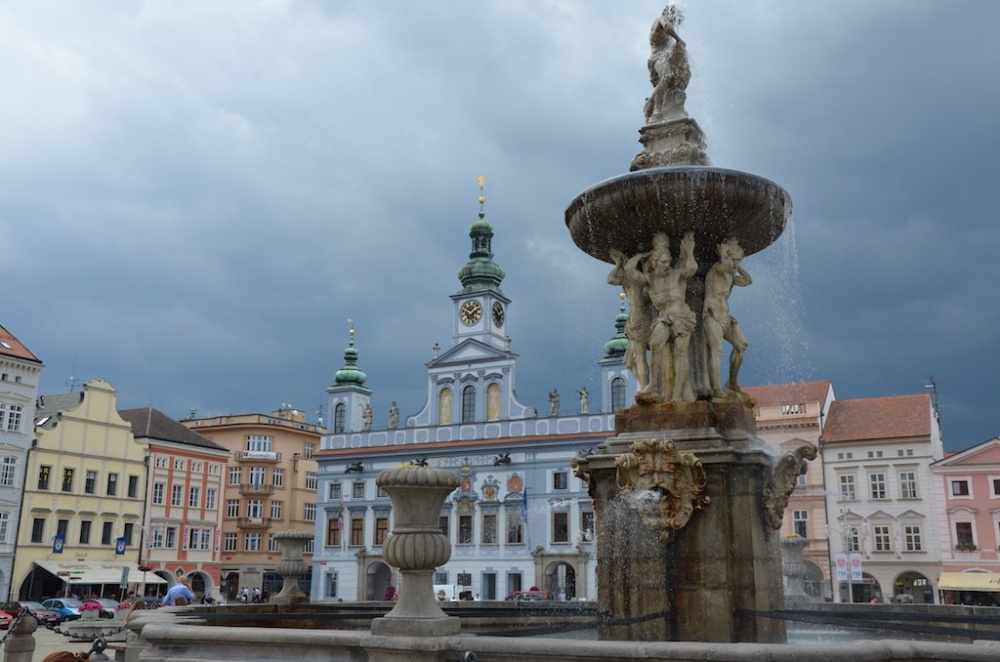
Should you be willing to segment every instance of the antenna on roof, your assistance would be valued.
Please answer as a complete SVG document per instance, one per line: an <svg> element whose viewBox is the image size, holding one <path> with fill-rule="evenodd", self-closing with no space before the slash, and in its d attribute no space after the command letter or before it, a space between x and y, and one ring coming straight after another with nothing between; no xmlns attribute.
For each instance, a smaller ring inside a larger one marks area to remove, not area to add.
<svg viewBox="0 0 1000 662"><path fill-rule="evenodd" d="M74 392L75 388L79 384L80 380L75 376L75 356L74 358L73 365L70 379L65 383L70 389L70 393Z"/></svg>

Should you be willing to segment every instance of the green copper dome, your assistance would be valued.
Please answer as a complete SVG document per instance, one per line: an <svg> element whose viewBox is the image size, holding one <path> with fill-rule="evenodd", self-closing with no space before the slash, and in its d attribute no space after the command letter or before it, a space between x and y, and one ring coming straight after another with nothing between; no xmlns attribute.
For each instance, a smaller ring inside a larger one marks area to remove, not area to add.
<svg viewBox="0 0 1000 662"><path fill-rule="evenodd" d="M472 226L470 230L470 237L472 241L472 250L470 254L470 261L459 271L458 278L462 283L464 292L478 292L491 291L503 294L499 286L505 276L504 270L492 261L491 241L493 236L493 230L491 226L485 219L484 211L480 211L479 218Z"/></svg>
<svg viewBox="0 0 1000 662"><path fill-rule="evenodd" d="M354 346L353 333L353 328L349 344L344 353L345 365L334 374L334 386L346 386L348 385L361 386L365 383L367 376L362 370L357 367L358 351Z"/></svg>
<svg viewBox="0 0 1000 662"><path fill-rule="evenodd" d="M619 314L616 317L616 324L617 334L604 345L605 354L606 358L612 358L624 355L628 347L628 340L625 335L625 327L628 319L628 315L625 311L625 298L622 296Z"/></svg>

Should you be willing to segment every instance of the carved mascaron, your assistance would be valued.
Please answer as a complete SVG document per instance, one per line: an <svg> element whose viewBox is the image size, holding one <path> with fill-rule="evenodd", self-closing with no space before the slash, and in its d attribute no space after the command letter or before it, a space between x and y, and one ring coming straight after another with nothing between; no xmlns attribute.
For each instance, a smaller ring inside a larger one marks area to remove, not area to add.
<svg viewBox="0 0 1000 662"><path fill-rule="evenodd" d="M777 463L764 488L764 505L765 517L768 525L774 529L781 529L783 516L791 495L795 488L798 476L807 473L807 461L815 459L817 455L817 448L812 445L806 445L794 450L784 453Z"/></svg>

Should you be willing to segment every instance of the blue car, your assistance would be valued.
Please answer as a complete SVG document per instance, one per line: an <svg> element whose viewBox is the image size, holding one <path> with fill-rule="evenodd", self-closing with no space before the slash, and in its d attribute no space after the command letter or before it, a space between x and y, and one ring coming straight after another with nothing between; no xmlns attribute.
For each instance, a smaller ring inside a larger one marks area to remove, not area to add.
<svg viewBox="0 0 1000 662"><path fill-rule="evenodd" d="M73 598L50 598L41 603L47 609L57 613L60 617L60 622L79 619L81 615L79 608L82 603L81 601Z"/></svg>

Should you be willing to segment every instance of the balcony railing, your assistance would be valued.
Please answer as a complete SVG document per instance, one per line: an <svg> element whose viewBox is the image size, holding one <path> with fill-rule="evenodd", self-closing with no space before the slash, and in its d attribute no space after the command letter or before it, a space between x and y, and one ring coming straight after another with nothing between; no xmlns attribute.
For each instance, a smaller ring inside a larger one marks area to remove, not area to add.
<svg viewBox="0 0 1000 662"><path fill-rule="evenodd" d="M242 517L237 519L237 526L240 528L270 528L272 520L270 517Z"/></svg>
<svg viewBox="0 0 1000 662"><path fill-rule="evenodd" d="M253 483L249 484L239 484L239 493L242 495L271 495L274 491L274 485Z"/></svg>
<svg viewBox="0 0 1000 662"><path fill-rule="evenodd" d="M281 453L270 451L257 451L241 450L234 453L236 460L242 462L246 461L267 462L272 462L276 463L281 461Z"/></svg>

